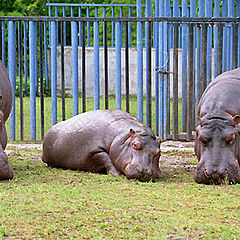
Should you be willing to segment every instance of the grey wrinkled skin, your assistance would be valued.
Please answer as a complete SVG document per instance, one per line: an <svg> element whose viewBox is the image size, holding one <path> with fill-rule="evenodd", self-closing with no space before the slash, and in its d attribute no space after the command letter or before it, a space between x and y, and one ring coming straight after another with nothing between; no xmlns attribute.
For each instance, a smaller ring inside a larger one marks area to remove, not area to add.
<svg viewBox="0 0 240 240"><path fill-rule="evenodd" d="M154 180L162 174L159 167L160 147L160 143L150 128L139 122L136 118L125 112L120 110L97 110L84 113L54 125L47 133L44 139L42 160L50 166L64 169L81 170L96 173L105 173L113 175L125 175L130 179L134 178L143 181Z"/></svg>
<svg viewBox="0 0 240 240"><path fill-rule="evenodd" d="M0 62L0 180L5 180L12 179L13 177L13 170L10 164L9 163L8 158L5 152L4 151L6 147L7 143L7 136L5 127L5 123L10 113L12 105L12 91L10 81L7 73L1 61Z"/></svg>
<svg viewBox="0 0 240 240"><path fill-rule="evenodd" d="M240 68L223 73L211 82L204 92L200 100L198 107L198 125L196 133L195 146L195 152L199 161L196 170L194 179L198 183L209 184L213 184L230 183L228 184L240 183L240 139L239 135L240 131Z"/></svg>

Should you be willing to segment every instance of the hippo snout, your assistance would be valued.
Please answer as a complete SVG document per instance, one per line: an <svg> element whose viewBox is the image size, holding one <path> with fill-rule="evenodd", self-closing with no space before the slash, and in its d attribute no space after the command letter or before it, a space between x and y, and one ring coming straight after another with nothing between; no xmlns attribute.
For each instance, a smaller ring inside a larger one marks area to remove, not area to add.
<svg viewBox="0 0 240 240"><path fill-rule="evenodd" d="M239 183L240 181L240 168L238 167L228 167L230 166L223 168L215 168L211 167L197 166L197 167L194 178L197 183L210 184L221 184L227 181L228 182L231 184L232 183Z"/></svg>
<svg viewBox="0 0 240 240"><path fill-rule="evenodd" d="M146 169L141 166L142 165L136 164L128 164L125 169L125 175L126 175L128 179L137 179L141 181L149 181L151 180L153 175L153 172L150 167Z"/></svg>

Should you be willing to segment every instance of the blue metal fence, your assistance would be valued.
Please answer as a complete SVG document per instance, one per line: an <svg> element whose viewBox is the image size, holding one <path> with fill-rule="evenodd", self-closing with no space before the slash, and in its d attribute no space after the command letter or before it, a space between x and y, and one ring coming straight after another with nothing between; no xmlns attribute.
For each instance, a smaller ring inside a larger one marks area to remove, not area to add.
<svg viewBox="0 0 240 240"><path fill-rule="evenodd" d="M65 112L59 113L58 97L58 88L65 89L63 80L62 86L57 85L58 75L64 80L64 60L59 61L58 54L64 59L64 50L69 44L72 54L71 66L72 78L72 116L86 110L86 94L88 90L85 85L86 71L87 65L90 61L86 55L86 47L93 48L94 96L94 109L101 109L100 94L100 85L102 80L100 68L100 51L104 48L105 94L105 107L108 108L108 82L109 67L107 63L109 46L115 50L115 66L116 78L109 81L115 81L115 108L129 110L129 79L131 75L129 68L131 61L129 54L130 49L136 47L137 51L136 63L137 103L136 107L138 119L152 126L157 135L164 139L175 139L184 138L190 140L192 136L191 130L195 130L195 111L196 105L204 89L211 79L221 72L234 68L240 65L239 29L240 1L222 1L222 12L220 12L220 0L208 1L199 0L199 6L196 10L196 1L192 0L189 6L185 0L181 4L175 0L172 7L169 0L157 0L153 2L147 0L143 6L139 0L136 5L101 5L73 4L47 4L49 11L49 17L0 17L1 27L1 58L8 70L13 89L13 107L9 123L10 138L14 140L19 139L19 135L15 136L18 124L15 120L18 108L15 103L15 93L18 79L16 70L20 71L21 65L17 66L16 58L20 63L19 55L16 51L16 44L19 49L23 44L23 62L24 96L30 95L30 136L31 140L42 139L44 132L38 136L39 127L37 123L37 99L39 82L45 84L47 93L51 95L51 125L57 124L59 114L65 115ZM190 80L192 84L191 101L189 97L187 84ZM19 28L23 29L23 40L16 41L19 32ZM126 85L126 92L122 88L123 75L125 75ZM122 104L123 95L126 95L126 109ZM180 82L182 86L182 96L178 95ZM181 103L181 114L177 109L179 99ZM192 62L186 57L192 52ZM21 139L29 140L21 132ZM122 53L125 53L125 62L122 61ZM30 83L30 91L28 94L28 79ZM181 126L177 121L181 115ZM79 102L82 97L82 111ZM44 27L40 35L40 25ZM136 46L132 37L136 36ZM155 100L154 111L151 104ZM8 48L6 53L6 41L8 41ZM123 65L127 71L121 71ZM182 75L179 83L178 75ZM43 102L40 107L43 111ZM180 53L182 58L177 58ZM151 89L153 84L156 89ZM59 65L62 65L59 73ZM189 108L190 104L192 108L190 112ZM39 80L41 73L43 77ZM78 61L82 62L81 67ZM131 108L130 112L134 112Z"/></svg>

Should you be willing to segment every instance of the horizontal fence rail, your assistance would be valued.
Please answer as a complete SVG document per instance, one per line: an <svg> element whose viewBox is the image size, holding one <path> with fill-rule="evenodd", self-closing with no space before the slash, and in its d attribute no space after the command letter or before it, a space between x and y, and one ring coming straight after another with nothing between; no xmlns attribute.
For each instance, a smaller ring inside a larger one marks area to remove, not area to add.
<svg viewBox="0 0 240 240"><path fill-rule="evenodd" d="M137 17L120 18L78 17L0 17L0 57L8 71L13 90L13 108L7 127L11 140L41 140L48 129L53 125L60 121L83 112L95 109L122 109L136 116L152 128L157 135L164 139L178 139L192 140L194 136L196 111L196 107L202 93L212 78L224 71L239 67L240 50L238 37L240 20L238 17L227 18L221 17L141 17L141 12L138 8ZM90 39L92 46L88 45L88 22L92 23L92 33ZM129 39L129 31L136 37L136 46L131 45ZM69 32L67 46L65 39L66 27ZM112 37L112 22L116 28ZM100 23L104 27L100 38ZM136 23L136 27L130 29L130 24ZM79 35L79 24L82 33ZM111 44L114 37L114 46Z"/></svg>

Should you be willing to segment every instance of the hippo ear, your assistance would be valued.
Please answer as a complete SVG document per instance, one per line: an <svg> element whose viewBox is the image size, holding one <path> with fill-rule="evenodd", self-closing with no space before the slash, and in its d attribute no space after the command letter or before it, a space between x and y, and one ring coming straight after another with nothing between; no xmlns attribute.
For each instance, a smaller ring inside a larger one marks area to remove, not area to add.
<svg viewBox="0 0 240 240"><path fill-rule="evenodd" d="M233 123L235 126L240 123L240 116L238 115L236 115L232 118L233 122Z"/></svg>
<svg viewBox="0 0 240 240"><path fill-rule="evenodd" d="M132 129L130 129L130 133L129 131L130 135L130 137L134 137L133 136L135 133L136 132Z"/></svg>
<svg viewBox="0 0 240 240"><path fill-rule="evenodd" d="M201 127L203 124L200 116L197 116L198 123Z"/></svg>
<svg viewBox="0 0 240 240"><path fill-rule="evenodd" d="M156 139L159 144L159 146L162 142L161 138L160 137L156 137Z"/></svg>

